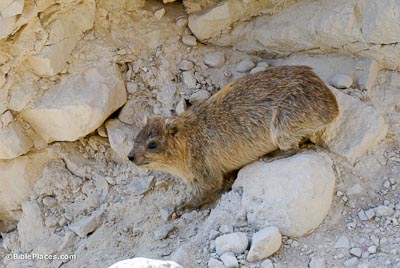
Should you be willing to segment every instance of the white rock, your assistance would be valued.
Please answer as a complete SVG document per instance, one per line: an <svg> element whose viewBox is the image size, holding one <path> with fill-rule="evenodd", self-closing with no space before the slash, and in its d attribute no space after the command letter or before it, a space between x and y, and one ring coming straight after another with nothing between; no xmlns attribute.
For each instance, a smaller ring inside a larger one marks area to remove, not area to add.
<svg viewBox="0 0 400 268"><path fill-rule="evenodd" d="M332 151L346 158L353 163L385 137L387 132L388 127L382 115L372 106L366 104L333 88L331 88L337 99L339 106L339 115L332 124L329 125L323 135L319 139Z"/></svg>
<svg viewBox="0 0 400 268"><path fill-rule="evenodd" d="M253 74L258 72L263 71L267 68L263 67L254 67L256 68L252 68L249 73L249 74Z"/></svg>
<svg viewBox="0 0 400 268"><path fill-rule="evenodd" d="M209 240L213 240L217 238L220 234L219 232L215 230L211 230L209 236Z"/></svg>
<svg viewBox="0 0 400 268"><path fill-rule="evenodd" d="M280 247L282 243L282 238L278 228L274 227L267 227L258 232L253 235L251 247L246 259L250 262L260 261L267 258L277 251Z"/></svg>
<svg viewBox="0 0 400 268"><path fill-rule="evenodd" d="M220 261L214 258L210 258L208 262L208 268L225 268L224 264Z"/></svg>
<svg viewBox="0 0 400 268"><path fill-rule="evenodd" d="M182 266L174 262L170 261L157 260L153 259L143 258L132 258L134 259L129 259L117 262L108 268L166 268L164 267L173 268L182 268Z"/></svg>
<svg viewBox="0 0 400 268"><path fill-rule="evenodd" d="M368 209L370 210L366 210L365 213L365 214L369 221L371 219L375 216L375 210L373 209Z"/></svg>
<svg viewBox="0 0 400 268"><path fill-rule="evenodd" d="M77 6L72 6L69 12L64 12L58 16L51 17L51 20L47 22L45 29L49 34L48 40L45 47L41 50L39 54L28 57L28 61L33 71L40 75L55 75L64 69L72 51L83 32L92 28L93 26L95 14L95 0L88 0Z"/></svg>
<svg viewBox="0 0 400 268"><path fill-rule="evenodd" d="M216 251L218 255L220 255L226 252L231 252L237 254L243 253L247 248L248 244L248 238L246 234L247 233L238 232L234 232L236 233L227 234L217 237L215 241L216 245Z"/></svg>
<svg viewBox="0 0 400 268"><path fill-rule="evenodd" d="M202 90L204 89L197 91L190 96L190 103L193 104L200 103L206 100L210 97L210 93L206 90Z"/></svg>
<svg viewBox="0 0 400 268"><path fill-rule="evenodd" d="M0 228L0 232L5 232L10 228L15 227L16 222L20 216L21 203L27 200L34 185L40 176L44 163L51 157L44 153L37 153L24 156L11 160L0 161L0 185L2 185L4 190L0 191L0 211L1 219L7 223L3 227L4 229Z"/></svg>
<svg viewBox="0 0 400 268"><path fill-rule="evenodd" d="M0 39L1 39L7 36L12 32L17 21L18 16L12 16L14 17L4 18L0 17Z"/></svg>
<svg viewBox="0 0 400 268"><path fill-rule="evenodd" d="M292 157L269 162L271 163L257 162L253 163L241 169L235 182L232 188L236 190L243 187L242 207L246 209L248 222L260 228L270 225L278 227L281 233L290 236L302 236L311 232L318 227L325 217L330 207L334 188L335 178L330 158L325 154L320 154L312 152L303 152Z"/></svg>
<svg viewBox="0 0 400 268"><path fill-rule="evenodd" d="M377 247L374 245L368 247L368 252L372 254L375 254L377 251Z"/></svg>
<svg viewBox="0 0 400 268"><path fill-rule="evenodd" d="M388 217L394 214L394 209L390 207L384 205L380 205L374 209L376 217Z"/></svg>
<svg viewBox="0 0 400 268"><path fill-rule="evenodd" d="M364 210L362 210L358 212L358 217L361 219L359 220L366 221L368 220L368 217L366 215Z"/></svg>
<svg viewBox="0 0 400 268"><path fill-rule="evenodd" d="M0 159L12 159L22 155L29 151L33 145L32 141L29 137L25 135L22 128L18 122L13 122L7 126L0 129Z"/></svg>
<svg viewBox="0 0 400 268"><path fill-rule="evenodd" d="M184 44L190 46L195 46L197 45L197 41L195 37L193 36L194 35L184 34L181 39Z"/></svg>
<svg viewBox="0 0 400 268"><path fill-rule="evenodd" d="M269 65L267 62L258 62L256 66L257 67L262 67L266 68L270 66Z"/></svg>
<svg viewBox="0 0 400 268"><path fill-rule="evenodd" d="M60 84L54 88L49 89L46 93L21 112L21 116L28 122L29 122L36 131L46 142L59 141L73 141L88 134L101 126L106 118L126 102L127 96L124 84L119 71L114 65L105 65L101 64L95 68L90 68L81 74L73 74L69 76Z"/></svg>
<svg viewBox="0 0 400 268"><path fill-rule="evenodd" d="M204 63L209 66L212 67L220 67L224 65L225 61L225 56L223 52L217 51L218 52L209 53L205 55L204 59Z"/></svg>
<svg viewBox="0 0 400 268"><path fill-rule="evenodd" d="M186 100L183 97L178 103L175 110L176 110L176 112L178 115L184 112L187 108Z"/></svg>
<svg viewBox="0 0 400 268"><path fill-rule="evenodd" d="M195 88L196 86L196 78L193 71L184 71L182 74L182 79L184 84L189 88Z"/></svg>
<svg viewBox="0 0 400 268"><path fill-rule="evenodd" d="M350 88L353 83L353 79L349 76L342 74L338 74L331 78L331 83L335 88L342 89Z"/></svg>
<svg viewBox="0 0 400 268"><path fill-rule="evenodd" d="M312 257L310 262L309 264L309 268L326 268L326 259L324 258Z"/></svg>
<svg viewBox="0 0 400 268"><path fill-rule="evenodd" d="M187 71L193 70L194 66L193 62L188 60L182 60L179 64L178 66L180 70Z"/></svg>
<svg viewBox="0 0 400 268"><path fill-rule="evenodd" d="M249 71L256 66L253 60L246 58L237 64L236 69L237 72L244 73Z"/></svg>
<svg viewBox="0 0 400 268"><path fill-rule="evenodd" d="M361 256L363 252L361 248L355 247L356 248L351 248L350 253L350 254L355 256L357 257L361 257Z"/></svg>
<svg viewBox="0 0 400 268"><path fill-rule="evenodd" d="M144 126L147 119L149 112L146 110L149 109L149 105L147 101L141 101L136 98L132 98L127 101L127 102L122 108L119 113L118 115L118 119L124 123L131 125L134 127L140 128Z"/></svg>
<svg viewBox="0 0 400 268"><path fill-rule="evenodd" d="M5 8L0 10L1 17L6 18L22 14L23 9L24 5L24 0L15 0L12 2ZM6 2L8 2L7 0Z"/></svg>
<svg viewBox="0 0 400 268"><path fill-rule="evenodd" d="M87 216L79 220L74 222L68 226L70 230L77 234L81 238L85 237L90 233L94 231L95 231L99 224L99 218L101 214L96 212L93 215Z"/></svg>
<svg viewBox="0 0 400 268"><path fill-rule="evenodd" d="M160 8L162 9L157 10L154 14L155 17L159 20L164 16L166 12L164 8Z"/></svg>
<svg viewBox="0 0 400 268"><path fill-rule="evenodd" d="M227 252L223 254L222 254L220 258L221 259L223 263L226 268L238 268L239 266L239 264L235 256L232 252Z"/></svg>
<svg viewBox="0 0 400 268"><path fill-rule="evenodd" d="M132 150L134 143L134 139L139 129L134 128L130 125L125 124L117 119L111 119L106 121L106 127L108 136L110 143L111 148L122 158L126 160L128 159L128 153Z"/></svg>
<svg viewBox="0 0 400 268"><path fill-rule="evenodd" d="M274 268L274 265L271 260L268 259L264 260L261 264L261 268Z"/></svg>
<svg viewBox="0 0 400 268"><path fill-rule="evenodd" d="M348 238L345 236L343 235L339 237L336 242L334 246L335 249L342 248L349 249L350 247L350 242Z"/></svg>
<svg viewBox="0 0 400 268"><path fill-rule="evenodd" d="M347 260L342 264L346 267L353 267L358 264L358 259L357 257L353 257L353 258Z"/></svg>
<svg viewBox="0 0 400 268"><path fill-rule="evenodd" d="M224 234L231 233L233 232L233 226L229 224L224 224L226 225L222 225L219 229L220 232Z"/></svg>

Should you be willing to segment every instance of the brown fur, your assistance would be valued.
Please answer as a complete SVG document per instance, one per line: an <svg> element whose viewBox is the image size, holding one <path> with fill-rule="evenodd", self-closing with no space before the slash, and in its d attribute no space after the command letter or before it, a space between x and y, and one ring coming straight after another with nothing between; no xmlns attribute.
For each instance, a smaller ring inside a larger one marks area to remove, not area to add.
<svg viewBox="0 0 400 268"><path fill-rule="evenodd" d="M264 155L279 149L284 151L298 148L300 142L317 131L322 129L338 115L338 107L335 97L309 66L281 66L279 67L270 67L263 71L242 78L222 89L206 101L191 108L178 116L151 119L135 138L135 145L129 156L136 164L147 168L167 171L180 177L193 187L194 193L193 200L188 203L188 207L197 207L208 199L213 199L215 195L223 189L225 179L228 175ZM157 143L157 149L148 149L147 145L152 141Z"/></svg>

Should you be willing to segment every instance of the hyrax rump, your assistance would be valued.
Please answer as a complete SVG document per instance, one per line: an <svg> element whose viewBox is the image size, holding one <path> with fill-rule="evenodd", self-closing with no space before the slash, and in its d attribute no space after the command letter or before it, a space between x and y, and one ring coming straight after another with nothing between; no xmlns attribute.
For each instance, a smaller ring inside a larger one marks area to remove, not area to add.
<svg viewBox="0 0 400 268"><path fill-rule="evenodd" d="M226 86L204 102L193 106L182 114L165 118L151 118L135 138L134 147L127 157L137 165L149 169L164 170L180 177L193 188L193 198L181 208L195 208L215 199L224 187L225 179L233 172L269 153L279 149L285 151L298 148L300 142L314 133L322 129L338 115L338 106L334 95L314 72L308 66L282 66L278 67L270 67L265 70L242 78Z"/></svg>

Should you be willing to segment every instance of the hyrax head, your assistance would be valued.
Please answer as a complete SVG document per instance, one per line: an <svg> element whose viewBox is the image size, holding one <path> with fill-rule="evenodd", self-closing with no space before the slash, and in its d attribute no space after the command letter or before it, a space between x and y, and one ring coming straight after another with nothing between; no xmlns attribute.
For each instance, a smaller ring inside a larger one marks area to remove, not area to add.
<svg viewBox="0 0 400 268"><path fill-rule="evenodd" d="M134 146L128 155L128 159L137 165L145 168L154 169L164 169L172 163L173 152L172 149L174 142L175 135L177 134L181 127L181 120L174 117L169 118L157 118L149 119L145 126L140 131L137 135L134 141Z"/></svg>

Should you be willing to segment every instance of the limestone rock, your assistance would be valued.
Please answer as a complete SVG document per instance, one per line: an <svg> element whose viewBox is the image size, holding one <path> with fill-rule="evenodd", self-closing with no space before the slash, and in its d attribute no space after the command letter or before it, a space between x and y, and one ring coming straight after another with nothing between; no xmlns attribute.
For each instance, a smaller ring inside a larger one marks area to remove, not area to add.
<svg viewBox="0 0 400 268"><path fill-rule="evenodd" d="M75 233L80 237L82 238L87 236L87 235L95 230L99 224L99 218L101 214L96 212L94 214L83 218L79 220L74 222L68 226L70 230L71 230Z"/></svg>
<svg viewBox="0 0 400 268"><path fill-rule="evenodd" d="M216 252L220 255L226 252L230 252L238 254L242 253L247 249L248 243L248 239L246 233L240 232L236 232L234 233L222 235L216 238L215 242L216 244Z"/></svg>
<svg viewBox="0 0 400 268"><path fill-rule="evenodd" d="M253 262L260 261L267 258L277 251L280 247L282 243L282 238L278 228L274 227L268 227L259 231L253 235L252 242L249 253L248 252L247 259L249 262Z"/></svg>
<svg viewBox="0 0 400 268"><path fill-rule="evenodd" d="M210 93L206 90L200 90L194 93L190 96L190 103L194 104L199 103L200 103L206 100L210 97Z"/></svg>
<svg viewBox="0 0 400 268"><path fill-rule="evenodd" d="M4 232L15 226L16 221L19 219L21 210L21 203L27 200L31 191L41 172L44 163L51 157L45 153L40 153L36 154L31 154L26 156L22 156L12 160L8 160L0 161L0 184L5 190L0 191L0 223L5 221L3 228L5 229L0 228L0 232Z"/></svg>
<svg viewBox="0 0 400 268"><path fill-rule="evenodd" d="M182 79L184 84L189 88L195 88L196 86L196 78L193 71L186 71L182 73Z"/></svg>
<svg viewBox="0 0 400 268"><path fill-rule="evenodd" d="M236 71L241 72L239 73L244 73L249 71L256 66L253 60L249 59L245 59L238 63L238 65L236 67Z"/></svg>
<svg viewBox="0 0 400 268"><path fill-rule="evenodd" d="M89 0L64 12L54 17L52 21L48 22L45 30L49 32L49 38L45 46L38 55L33 55L28 58L28 61L33 71L40 75L55 75L64 69L69 56L83 32L88 30L93 27L95 11L95 0Z"/></svg>
<svg viewBox="0 0 400 268"><path fill-rule="evenodd" d="M346 75L342 74L336 74L331 80L331 82L334 87L339 89L343 89L350 88L353 83L353 79L350 77Z"/></svg>
<svg viewBox="0 0 400 268"><path fill-rule="evenodd" d="M6 18L7 18L21 14L24 6L24 0L14 0L5 8L0 8L0 13L1 17ZM10 1L6 0L5 2L9 2Z"/></svg>
<svg viewBox="0 0 400 268"><path fill-rule="evenodd" d="M108 268L162 268L166 267L171 268L182 268L182 266L174 262L170 261L165 261L152 259L144 258L132 258L134 259L129 259L117 262Z"/></svg>
<svg viewBox="0 0 400 268"><path fill-rule="evenodd" d="M193 70L194 66L193 62L188 60L183 60L179 63L178 67L180 70L187 71Z"/></svg>
<svg viewBox="0 0 400 268"><path fill-rule="evenodd" d="M232 252L227 252L223 254L222 254L220 258L221 259L223 263L226 268L238 268L239 266L238 262L235 256Z"/></svg>
<svg viewBox="0 0 400 268"><path fill-rule="evenodd" d="M131 126L123 123L116 119L111 119L106 122L106 127L111 147L120 157L127 160L127 156L132 149L134 144L134 139L138 131L138 129Z"/></svg>
<svg viewBox="0 0 400 268"><path fill-rule="evenodd" d="M255 162L246 166L239 171L237 179L233 185L233 190L243 188L242 206L246 209L248 222L260 228L272 225L278 227L281 233L285 235L297 237L305 235L311 232L320 225L327 214L331 204L335 181L335 177L332 167L332 163L329 157L325 154L321 154L313 152L304 152L288 158L273 161L269 163L259 162Z"/></svg>
<svg viewBox="0 0 400 268"><path fill-rule="evenodd" d="M17 20L17 16L12 16L14 17L4 18L0 17L0 39L7 37L13 30L15 23L16 25Z"/></svg>
<svg viewBox="0 0 400 268"><path fill-rule="evenodd" d="M208 267L209 268L225 268L224 264L220 261L214 258L210 258L207 265Z"/></svg>
<svg viewBox="0 0 400 268"><path fill-rule="evenodd" d="M209 66L212 67L220 67L224 65L225 61L225 57L223 52L217 51L218 52L209 53L205 55L204 59L204 63Z"/></svg>
<svg viewBox="0 0 400 268"><path fill-rule="evenodd" d="M0 159L10 159L15 158L29 151L33 144L31 139L25 135L22 128L18 122L13 122L7 126L0 129Z"/></svg>
<svg viewBox="0 0 400 268"><path fill-rule="evenodd" d="M32 125L32 126L43 139L48 142L57 141L73 141L90 133L98 128L110 114L120 107L126 102L127 96L124 83L116 66L112 65L103 65L91 68L80 74L72 74L64 80L57 86L48 90L44 95L35 101L21 112L22 117Z"/></svg>
<svg viewBox="0 0 400 268"><path fill-rule="evenodd" d="M388 129L388 127L383 117L374 107L364 103L333 88L331 89L335 95L339 105L339 115L335 120L326 130L322 136L318 138L332 151L346 158L353 163L385 137Z"/></svg>
<svg viewBox="0 0 400 268"><path fill-rule="evenodd" d="M182 36L182 39L181 39L184 44L190 46L195 46L197 45L197 41L196 38L192 35L186 34Z"/></svg>

